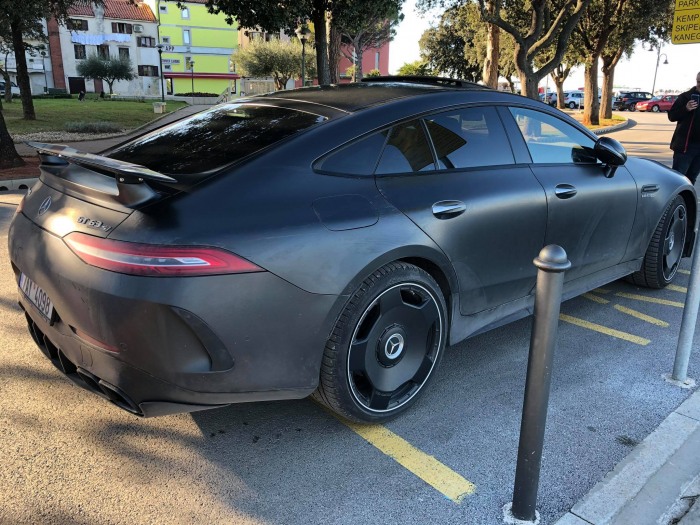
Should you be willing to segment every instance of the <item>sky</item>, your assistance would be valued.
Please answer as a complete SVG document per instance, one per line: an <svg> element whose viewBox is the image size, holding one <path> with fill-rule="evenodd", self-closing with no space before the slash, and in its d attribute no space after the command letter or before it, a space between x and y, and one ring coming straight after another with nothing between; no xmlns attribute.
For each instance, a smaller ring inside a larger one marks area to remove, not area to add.
<svg viewBox="0 0 700 525"><path fill-rule="evenodd" d="M700 71L700 43L694 44L675 45L668 43L661 47L656 81L654 85L654 73L657 57L657 50L650 51L639 46L636 47L630 59L623 58L616 68L614 80L615 90L625 88L651 92L653 85L655 90L673 91L678 90L684 91L694 86L696 74ZM415 0L406 0L403 9L404 19L398 27L397 34L390 47L389 71L393 74L405 63L420 59L418 41L423 32L432 25L437 25L439 10L428 16L418 14L415 8ZM582 88L584 83L583 67L575 69L565 83L564 88L569 90ZM550 77L548 83L551 90L555 89ZM599 86L602 81L602 74L599 74ZM540 85L545 88L545 80ZM663 64L664 60L668 60L668 64Z"/></svg>

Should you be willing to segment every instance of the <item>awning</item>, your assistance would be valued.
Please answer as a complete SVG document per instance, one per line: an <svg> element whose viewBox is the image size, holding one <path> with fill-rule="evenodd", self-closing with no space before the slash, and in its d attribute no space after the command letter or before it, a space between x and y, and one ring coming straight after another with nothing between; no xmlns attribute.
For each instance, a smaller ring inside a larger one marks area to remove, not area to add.
<svg viewBox="0 0 700 525"><path fill-rule="evenodd" d="M241 79L240 75L236 73L216 73L196 72L195 70L194 74L187 72L164 72L163 75L166 78L176 79L180 78L185 79L189 79L193 77L196 79L209 79L232 80Z"/></svg>

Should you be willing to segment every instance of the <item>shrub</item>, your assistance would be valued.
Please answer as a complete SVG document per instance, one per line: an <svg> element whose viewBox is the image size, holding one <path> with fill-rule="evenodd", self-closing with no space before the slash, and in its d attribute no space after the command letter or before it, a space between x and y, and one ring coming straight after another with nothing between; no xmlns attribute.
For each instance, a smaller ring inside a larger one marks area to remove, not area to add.
<svg viewBox="0 0 700 525"><path fill-rule="evenodd" d="M122 128L113 122L102 121L92 122L75 121L73 122L65 122L64 127L65 131L75 133L118 133L122 131Z"/></svg>

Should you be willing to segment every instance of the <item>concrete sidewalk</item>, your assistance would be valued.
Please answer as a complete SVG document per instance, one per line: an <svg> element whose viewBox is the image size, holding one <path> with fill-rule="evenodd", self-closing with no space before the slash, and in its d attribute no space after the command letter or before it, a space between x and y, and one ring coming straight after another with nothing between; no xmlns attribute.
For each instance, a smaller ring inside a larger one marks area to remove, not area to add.
<svg viewBox="0 0 700 525"><path fill-rule="evenodd" d="M696 392L671 414L601 481L597 484L554 525L672 525L700 525L700 503L694 504L700 492L700 390Z"/></svg>

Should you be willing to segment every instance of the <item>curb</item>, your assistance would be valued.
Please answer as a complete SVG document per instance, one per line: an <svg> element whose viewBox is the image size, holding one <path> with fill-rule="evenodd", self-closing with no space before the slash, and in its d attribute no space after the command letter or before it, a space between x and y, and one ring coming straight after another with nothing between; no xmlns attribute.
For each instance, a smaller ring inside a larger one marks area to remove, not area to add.
<svg viewBox="0 0 700 525"><path fill-rule="evenodd" d="M608 127L591 130L594 134L599 135L608 133L620 130L626 128L630 124L630 120L626 119L625 121L619 124L612 126L608 126Z"/></svg>
<svg viewBox="0 0 700 525"><path fill-rule="evenodd" d="M697 482L700 469L700 458L696 452L700 447L700 391L696 391L672 413L626 457L620 462L554 525L597 525L637 523L669 523L674 518L673 514L682 513L688 510L679 506L688 488Z"/></svg>

